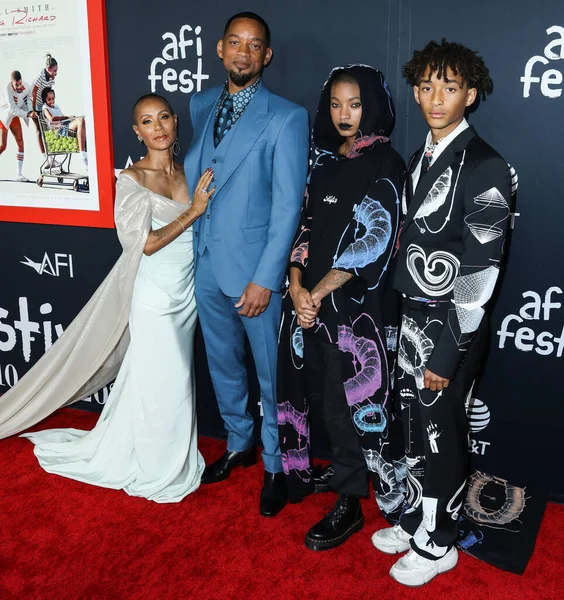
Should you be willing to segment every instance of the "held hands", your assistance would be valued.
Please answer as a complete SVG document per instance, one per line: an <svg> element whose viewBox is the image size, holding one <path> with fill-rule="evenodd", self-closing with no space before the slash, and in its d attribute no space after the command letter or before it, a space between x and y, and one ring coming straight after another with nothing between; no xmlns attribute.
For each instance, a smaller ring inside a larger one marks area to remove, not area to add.
<svg viewBox="0 0 564 600"><path fill-rule="evenodd" d="M211 168L209 168L204 171L197 184L193 196L192 207L200 217L207 209L209 199L215 191L216 187L215 185L210 191L208 189L213 180L213 172Z"/></svg>
<svg viewBox="0 0 564 600"><path fill-rule="evenodd" d="M38 115L36 111L34 110L27 112L27 117L30 117L34 119L38 118Z"/></svg>
<svg viewBox="0 0 564 600"><path fill-rule="evenodd" d="M426 369L424 375L424 387L433 391L441 391L449 387L449 380L441 377L431 372L430 370Z"/></svg>
<svg viewBox="0 0 564 600"><path fill-rule="evenodd" d="M265 311L269 304L272 292L268 289L251 282L246 287L237 303L235 304L235 308L240 309L238 314L251 318L259 315Z"/></svg>
<svg viewBox="0 0 564 600"><path fill-rule="evenodd" d="M320 301L316 302L308 290L300 285L290 286L290 295L292 299L297 317L298 323L302 328L307 329L313 327L320 307Z"/></svg>

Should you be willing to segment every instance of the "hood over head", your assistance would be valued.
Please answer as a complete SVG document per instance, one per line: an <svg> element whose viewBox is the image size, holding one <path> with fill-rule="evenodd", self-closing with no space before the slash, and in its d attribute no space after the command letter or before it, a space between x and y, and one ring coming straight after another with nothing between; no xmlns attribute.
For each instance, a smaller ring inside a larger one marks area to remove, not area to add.
<svg viewBox="0 0 564 600"><path fill-rule="evenodd" d="M316 148L338 154L339 147L344 143L345 139L334 126L330 112L330 98L331 86L337 73L344 72L352 76L359 84L362 107L362 114L359 131L353 147L346 157L353 158L374 147L375 143L388 142L395 123L395 113L391 94L387 83L382 73L373 67L366 65L354 64L333 69L323 87L318 108L313 131L313 142Z"/></svg>

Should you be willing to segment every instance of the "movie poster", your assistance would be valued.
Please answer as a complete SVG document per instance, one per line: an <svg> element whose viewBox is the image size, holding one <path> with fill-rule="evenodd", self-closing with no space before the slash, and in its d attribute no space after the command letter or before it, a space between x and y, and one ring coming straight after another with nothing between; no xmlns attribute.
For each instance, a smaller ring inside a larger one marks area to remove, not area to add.
<svg viewBox="0 0 564 600"><path fill-rule="evenodd" d="M57 0L33 4L11 1L0 1L0 220L96 225L101 211L100 174L107 175L107 165L101 164L97 145L103 132L109 142L109 124L105 118L108 101L107 86L94 89L92 68L93 32L88 14L103 4L100 0ZM82 211L78 220L69 219L67 211ZM53 209L53 218L45 217L46 209ZM96 102L105 110L96 111Z"/></svg>

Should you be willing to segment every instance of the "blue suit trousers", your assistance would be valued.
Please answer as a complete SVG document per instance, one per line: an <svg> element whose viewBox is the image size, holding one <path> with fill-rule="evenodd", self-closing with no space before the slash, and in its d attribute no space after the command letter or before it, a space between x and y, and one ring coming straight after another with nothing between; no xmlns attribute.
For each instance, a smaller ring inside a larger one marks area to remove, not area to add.
<svg viewBox="0 0 564 600"><path fill-rule="evenodd" d="M262 456L266 471L273 473L282 471L278 431L276 400L276 376L278 335L281 315L281 293L272 293L268 308L261 315L251 318L240 315L234 305L238 302L239 297L229 297L223 293L213 272L210 253L208 249L198 258L196 269L196 300L205 343L209 369L219 408L228 434L227 451L244 451L253 444L254 420L247 408L248 400L248 376L245 361L245 333L249 340L259 382L263 416L261 431L261 437L264 448Z"/></svg>

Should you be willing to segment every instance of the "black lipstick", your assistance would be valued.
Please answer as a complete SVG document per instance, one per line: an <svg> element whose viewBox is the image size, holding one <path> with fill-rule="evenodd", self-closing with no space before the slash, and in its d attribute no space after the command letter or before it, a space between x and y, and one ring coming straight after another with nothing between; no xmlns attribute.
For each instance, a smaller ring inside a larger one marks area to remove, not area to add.
<svg viewBox="0 0 564 600"><path fill-rule="evenodd" d="M348 130L352 128L352 125L351 125L347 123L339 123L338 127L342 130Z"/></svg>

